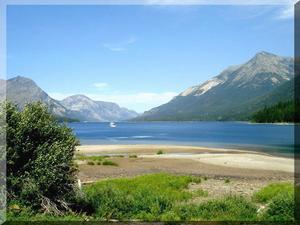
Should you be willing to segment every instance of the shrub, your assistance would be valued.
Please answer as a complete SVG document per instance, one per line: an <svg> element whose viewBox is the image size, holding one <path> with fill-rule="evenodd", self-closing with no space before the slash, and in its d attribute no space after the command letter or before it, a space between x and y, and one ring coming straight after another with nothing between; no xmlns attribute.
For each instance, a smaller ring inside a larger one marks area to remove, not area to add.
<svg viewBox="0 0 300 225"><path fill-rule="evenodd" d="M29 104L25 106L24 111L18 111L15 105L8 103L6 105L7 133L7 183L8 201L17 200L23 204L31 207L35 210L40 209L43 201L45 207L55 204L59 206L61 201L65 198L67 194L74 191L75 174L76 170L73 159L75 148L79 143L73 134L71 129L62 124L58 123L54 117L48 113L47 108L40 103Z"/></svg>
<svg viewBox="0 0 300 225"><path fill-rule="evenodd" d="M157 153L157 155L160 155L165 153L161 150L158 150Z"/></svg>
<svg viewBox="0 0 300 225"><path fill-rule="evenodd" d="M230 179L228 178L226 178L224 182L226 183L230 183Z"/></svg>
<svg viewBox="0 0 300 225"><path fill-rule="evenodd" d="M138 156L136 155L129 155L129 158L138 158Z"/></svg>
<svg viewBox="0 0 300 225"><path fill-rule="evenodd" d="M87 165L95 165L95 162L93 161L89 161L88 160Z"/></svg>
<svg viewBox="0 0 300 225"><path fill-rule="evenodd" d="M109 160L104 160L106 161L103 161L102 165L116 166L118 166L118 164L114 162Z"/></svg>

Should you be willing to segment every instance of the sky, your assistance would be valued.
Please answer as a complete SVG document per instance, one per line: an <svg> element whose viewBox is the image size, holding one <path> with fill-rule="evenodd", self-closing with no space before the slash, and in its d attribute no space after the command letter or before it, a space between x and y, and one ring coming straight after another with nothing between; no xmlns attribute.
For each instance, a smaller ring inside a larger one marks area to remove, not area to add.
<svg viewBox="0 0 300 225"><path fill-rule="evenodd" d="M293 8L289 5L192 5L88 5L58 5L54 6L46 5L9 5L7 10L7 78L22 76L31 78L45 91L52 97L59 100L74 94L84 94L95 100L110 101L115 102L124 107L142 112L165 103L187 88L201 83L217 75L229 66L246 62L258 52L265 51L284 56L293 56Z"/></svg>

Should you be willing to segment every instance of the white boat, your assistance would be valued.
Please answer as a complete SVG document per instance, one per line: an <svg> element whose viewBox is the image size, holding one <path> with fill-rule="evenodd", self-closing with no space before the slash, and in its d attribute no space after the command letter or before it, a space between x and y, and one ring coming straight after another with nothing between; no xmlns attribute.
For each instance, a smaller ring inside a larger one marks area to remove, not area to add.
<svg viewBox="0 0 300 225"><path fill-rule="evenodd" d="M110 122L110 126L111 128L115 128L117 126L114 122Z"/></svg>

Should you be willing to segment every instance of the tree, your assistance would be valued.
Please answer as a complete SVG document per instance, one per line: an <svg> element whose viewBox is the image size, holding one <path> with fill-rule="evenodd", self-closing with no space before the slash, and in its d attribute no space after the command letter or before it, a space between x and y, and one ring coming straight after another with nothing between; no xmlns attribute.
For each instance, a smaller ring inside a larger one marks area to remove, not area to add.
<svg viewBox="0 0 300 225"><path fill-rule="evenodd" d="M10 103L6 103L6 115L7 127L6 131L7 141L7 185L8 201L17 201L36 210L42 209L50 211L55 211L59 212L62 207L66 207L65 200L67 196L74 192L76 173L76 168L73 162L73 158L76 146L79 144L71 129L57 121L48 111L46 107L41 103L34 103L26 105L23 111L18 111L17 107Z"/></svg>

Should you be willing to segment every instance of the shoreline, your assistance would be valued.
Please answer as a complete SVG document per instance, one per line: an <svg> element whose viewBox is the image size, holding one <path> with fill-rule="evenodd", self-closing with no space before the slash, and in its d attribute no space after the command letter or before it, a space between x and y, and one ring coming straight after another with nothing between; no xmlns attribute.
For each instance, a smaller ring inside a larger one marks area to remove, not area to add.
<svg viewBox="0 0 300 225"><path fill-rule="evenodd" d="M153 165L155 164L157 168L163 167L159 163L172 162L173 166L178 166L178 172L183 165L179 163L183 161L195 164L195 167L203 165L207 165L211 167L218 167L217 172L222 169L227 170L244 170L278 171L291 174L294 173L294 159L276 156L262 152L221 148L212 148L193 146L160 145L147 145L85 145L77 147L77 154L96 155L105 155L113 157L120 155L125 156L136 155L139 161L152 160ZM164 154L157 154L158 151L162 151ZM185 167L181 169L184 171Z"/></svg>

